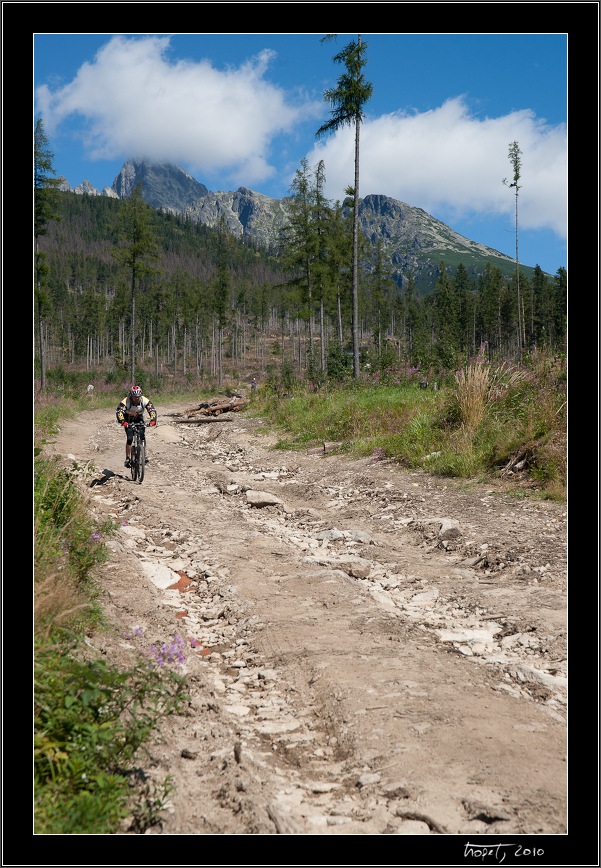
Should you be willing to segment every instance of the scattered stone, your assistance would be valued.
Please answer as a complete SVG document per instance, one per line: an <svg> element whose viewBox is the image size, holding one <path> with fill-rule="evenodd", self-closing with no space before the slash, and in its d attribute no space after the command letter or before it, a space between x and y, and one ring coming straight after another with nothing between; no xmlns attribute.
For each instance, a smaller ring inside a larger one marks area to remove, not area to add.
<svg viewBox="0 0 601 868"><path fill-rule="evenodd" d="M348 559L341 558L340 560L336 561L337 566L351 576L362 579L369 577L371 570L371 564L368 560L358 558Z"/></svg>
<svg viewBox="0 0 601 868"><path fill-rule="evenodd" d="M278 802L273 802L267 808L267 812L270 818L276 827L277 834L297 834L301 831L298 826L288 814L286 806Z"/></svg>
<svg viewBox="0 0 601 868"><path fill-rule="evenodd" d="M439 531L438 536L440 540L452 540L457 539L462 536L462 534L457 523L451 519L443 519Z"/></svg>
<svg viewBox="0 0 601 868"><path fill-rule="evenodd" d="M181 752L181 755L183 758L193 760L197 758L197 753L193 752L188 749L184 748Z"/></svg>
<svg viewBox="0 0 601 868"><path fill-rule="evenodd" d="M136 539L145 539L146 535L145 531L140 528L128 524L122 527L121 531L128 537Z"/></svg>
<svg viewBox="0 0 601 868"><path fill-rule="evenodd" d="M157 588L165 590L177 583L179 578L177 573L164 564L153 561L149 562L145 561L139 561L145 575Z"/></svg>
<svg viewBox="0 0 601 868"><path fill-rule="evenodd" d="M365 773L360 776L357 782L356 787L363 788L369 786L374 785L379 783L381 778L379 773Z"/></svg>
<svg viewBox="0 0 601 868"><path fill-rule="evenodd" d="M332 530L321 531L315 535L315 539L320 540L333 541L345 538L345 534L341 531L335 528L330 529Z"/></svg>
<svg viewBox="0 0 601 868"><path fill-rule="evenodd" d="M243 717L251 713L250 707L243 705L224 705L223 710L229 713L239 717Z"/></svg>
<svg viewBox="0 0 601 868"><path fill-rule="evenodd" d="M418 593L411 597L411 603L429 604L433 604L439 596L439 592L435 587L426 591Z"/></svg>
<svg viewBox="0 0 601 868"><path fill-rule="evenodd" d="M414 820L403 820L395 832L395 834L404 834L408 835L423 834L430 834L430 828L424 821Z"/></svg>
<svg viewBox="0 0 601 868"><path fill-rule="evenodd" d="M247 503L254 507L260 508L272 505L283 505L283 501L275 495L268 492L248 489L246 492Z"/></svg>
<svg viewBox="0 0 601 868"><path fill-rule="evenodd" d="M507 684L495 685L494 689L504 690L523 700L536 697L538 701L552 691L564 692L567 679L523 664L524 655L538 656L542 644L529 634L518 633L504 637L498 624L486 622L486 613L483 609L475 610L471 604L469 585L465 580L478 575L467 569L452 569L445 565L440 591L429 584L436 582L437 573L424 571L425 578L408 574L409 570L416 568L410 557L402 564L386 562L386 557L369 560L351 556L351 545L375 545L374 537L361 530L345 529L343 512L337 520L339 527L330 527L323 513L306 507L296 509L293 516L287 510L285 518L281 509L255 515L247 506L284 506L282 499L268 492L259 491L247 482L251 480L281 480L282 472L292 475L295 471L272 471L244 464L244 468L232 449L225 449L222 440L219 448L215 446L215 465L226 466L229 473L207 472L208 466L189 465L188 476L196 474L198 491L219 495L235 495L226 497L218 496L208 503L212 523L207 530L201 520L197 537L191 529L183 536L155 528L145 530L128 524L116 541L109 541L108 545L123 550L121 539L141 556L143 573L158 588L175 596L153 595L162 598L159 606L168 611L175 628L182 630L182 621L176 622L182 606L181 594L185 591L186 627L202 643L194 653L188 650L187 675L207 681L207 689L200 704L193 706L204 712L208 708L217 714L199 716L194 736L199 742L218 737L221 730L228 727L227 746L220 755L224 772L229 763L227 787L231 798L236 799L235 793L248 793L253 798L252 786L256 783L256 769L248 778L244 773L252 762L252 752L257 742L274 754L267 754L269 763L274 759L276 768L280 750L290 751L293 761L297 752L307 748L306 741L317 740L309 749L312 759L328 760L315 767L314 775L332 775L332 758L336 749L336 738L332 737L327 747L319 728L313 729L313 721L300 712L294 694L278 688L278 670L262 668L260 655L255 659L250 648L245 646L241 637L247 625L251 636L254 629L263 627L260 615L236 618L231 615L232 600L235 596L235 586L226 587L221 580L229 575L219 564L216 544L219 538L221 515L225 519L246 502L244 519L260 530L257 535L274 554L283 554L284 545L294 540L295 545L314 558L304 560L327 568L299 575L325 576L361 590L352 602L376 602L388 623L392 624L394 616L401 625L411 617L410 629L419 628L430 635L432 647L439 641L452 643L454 650L483 664L492 663L498 670L505 671ZM278 799L261 811L271 818L279 834L306 832L306 823L312 823L321 833L336 832L336 826L357 820L358 793L343 798L335 791L341 784L321 781L301 783L300 775L292 785L290 776L278 792ZM350 475L336 480L323 496L334 497L329 506L346 507L354 510L369 505L369 514L375 508L387 518L394 517L394 522L374 526L380 532L404 533L399 528L414 526L431 540L455 543L462 538L464 532L457 522L448 518L421 518L421 512L435 514L445 501L440 498L440 507L434 505L435 501L417 496L425 492L424 487L410 496L413 518L402 517L402 510L407 509L408 499L399 502L382 489L376 490L358 481L349 483ZM388 817L381 827L389 834L429 834L437 831L442 834L446 831L423 815L401 813L401 805L408 807L407 800L417 798L401 785L384 788ZM458 567L488 566L486 551L490 547L477 541L477 525L468 524L475 519L449 507L462 516L462 521L476 539L470 543L464 541L456 557L448 557L448 563L456 563ZM373 822L376 812L375 803L382 798L380 775L363 773L356 782L357 790L364 790L360 800ZM139 506L135 499L123 497L130 481L118 477L100 493L121 494L121 511ZM178 436L161 438L168 442L179 442L178 450L189 456L194 434L187 430L188 439ZM562 721L559 711L564 711L560 703L551 698L545 711ZM478 823L490 824L493 812L487 809L473 816L483 816L485 820L469 819L475 830ZM173 479L165 483L165 493L171 484L183 488L186 484L186 476L175 473ZM490 612L509 611L503 599L489 600ZM462 590L467 589L466 595L454 599L451 579L460 580ZM489 556L495 570L499 562L496 538L493 545L495 557ZM196 759L199 754L184 748L180 755L186 759ZM516 724L516 728L529 732L536 731L531 724ZM548 566L533 568L543 581ZM465 660L463 668L478 669L472 662ZM236 581L236 567L231 563L232 581ZM510 566L515 557L504 558L505 552L500 553ZM512 570L531 569L525 565L519 564ZM320 480L308 480L310 484L318 488ZM198 575L202 579L192 585L190 579ZM228 475L235 470L244 471L243 475ZM217 717L219 712L225 712L230 718ZM233 732L244 740L234 742ZM299 483L299 479L287 478L286 482ZM438 560L441 546L431 559ZM169 426L162 426L161 433L170 431ZM237 810L245 802L238 797ZM504 615L497 618L507 627ZM136 586L136 576L132 574L132 587ZM232 758L232 749L236 763L241 769L235 768ZM136 515L137 520L145 513L141 509ZM266 830L273 831L265 818ZM293 489L295 500L301 497ZM516 544L516 552L525 551ZM395 551L394 558L404 557ZM194 774L196 766L187 768ZM145 540L145 545L139 546L137 542ZM391 822L392 812L398 818ZM410 696L427 695L414 692ZM294 810L303 802L302 810ZM421 724L421 733L428 724ZM348 576L358 580L351 583ZM244 805L239 816L247 809ZM409 722L408 728L417 726ZM213 539L199 537L203 534ZM251 747L246 747L247 737ZM164 526L162 518L158 525ZM98 489L93 493L98 498ZM242 742L245 746L242 756Z"/></svg>
<svg viewBox="0 0 601 868"><path fill-rule="evenodd" d="M301 724L298 720L281 718L273 721L263 721L255 727L257 732L263 735L272 735L292 732L300 728Z"/></svg>

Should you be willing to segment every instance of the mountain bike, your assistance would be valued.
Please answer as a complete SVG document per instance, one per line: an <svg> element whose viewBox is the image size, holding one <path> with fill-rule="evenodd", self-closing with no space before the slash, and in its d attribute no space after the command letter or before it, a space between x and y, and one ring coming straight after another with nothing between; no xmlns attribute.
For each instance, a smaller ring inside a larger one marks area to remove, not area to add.
<svg viewBox="0 0 601 868"><path fill-rule="evenodd" d="M133 429L133 434L130 458L131 472L132 480L142 482L144 478L146 457L145 459L145 430L150 424L143 421L129 423Z"/></svg>

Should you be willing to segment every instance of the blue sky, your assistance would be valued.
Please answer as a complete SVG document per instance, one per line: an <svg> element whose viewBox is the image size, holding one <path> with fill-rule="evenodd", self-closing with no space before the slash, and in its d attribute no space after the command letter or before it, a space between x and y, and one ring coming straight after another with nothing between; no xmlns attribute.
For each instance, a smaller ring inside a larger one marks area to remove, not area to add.
<svg viewBox="0 0 601 868"><path fill-rule="evenodd" d="M112 183L126 159L136 156L179 163L211 190L232 190L244 185L274 198L285 196L302 158L324 161L329 200L343 199L344 188L353 182L354 133L350 127L317 141L314 133L330 115L322 92L335 84L343 69L331 59L357 34L340 34L335 41L321 43L322 34L80 34L34 33L34 113L43 117L56 169L73 187L86 179L99 189ZM364 73L374 88L361 129L360 196L379 193L422 208L468 238L515 256L515 197L502 179L513 180L508 145L516 140L522 150L519 201L519 257L522 264L539 265L550 274L567 265L567 34L417 34L366 33L368 63Z"/></svg>

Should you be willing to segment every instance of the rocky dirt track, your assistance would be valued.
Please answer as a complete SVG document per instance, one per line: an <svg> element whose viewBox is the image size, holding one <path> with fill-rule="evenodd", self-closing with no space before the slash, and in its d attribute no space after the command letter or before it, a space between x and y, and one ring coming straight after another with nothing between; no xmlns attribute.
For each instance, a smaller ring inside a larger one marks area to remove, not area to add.
<svg viewBox="0 0 601 868"><path fill-rule="evenodd" d="M191 699L188 714L165 722L163 740L151 747L144 772L159 781L172 774L176 789L153 834L264 834L559 835L566 832L566 512L563 505L513 497L485 486L460 487L422 473L405 472L389 463L277 451L262 422L239 413L190 425L180 423L186 405L159 407L159 426L148 434L150 461L143 484L134 484L123 465L125 438L110 411L89 411L63 426L54 448L96 468L88 491L94 513L113 517L122 525L99 577L112 630L88 637L89 645L116 663L138 648L183 640Z"/></svg>

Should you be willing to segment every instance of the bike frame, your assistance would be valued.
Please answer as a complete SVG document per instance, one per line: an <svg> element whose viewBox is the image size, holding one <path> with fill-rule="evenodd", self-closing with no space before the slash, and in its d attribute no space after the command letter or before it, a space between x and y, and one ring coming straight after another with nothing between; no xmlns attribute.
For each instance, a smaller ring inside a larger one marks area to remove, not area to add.
<svg viewBox="0 0 601 868"><path fill-rule="evenodd" d="M149 424L142 421L129 423L133 426L133 435L130 459L131 465L131 474L134 482L138 480L142 483L145 472L145 429Z"/></svg>

